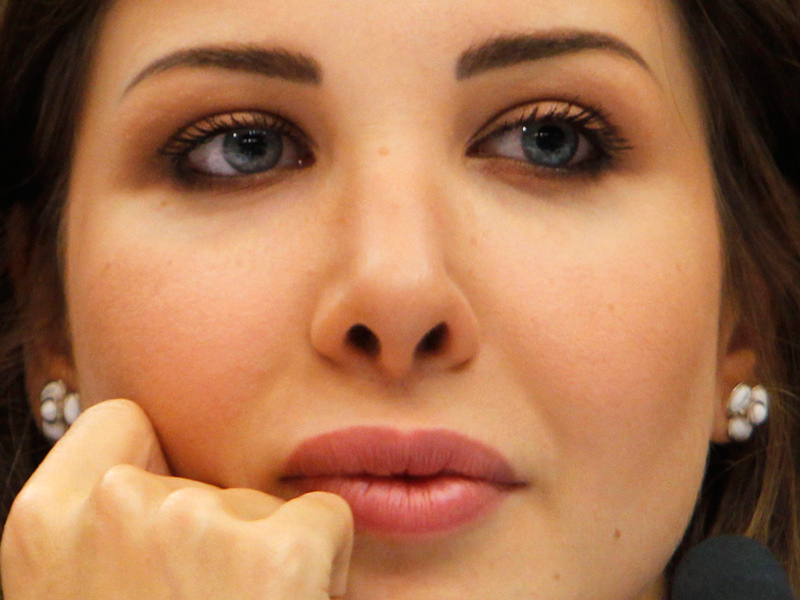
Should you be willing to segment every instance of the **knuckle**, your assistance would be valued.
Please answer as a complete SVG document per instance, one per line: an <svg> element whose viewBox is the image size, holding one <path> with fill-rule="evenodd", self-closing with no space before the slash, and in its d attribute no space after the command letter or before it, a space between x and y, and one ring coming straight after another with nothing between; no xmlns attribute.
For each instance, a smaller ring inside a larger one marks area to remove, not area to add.
<svg viewBox="0 0 800 600"><path fill-rule="evenodd" d="M142 471L134 466L122 464L114 466L104 473L92 491L87 501L87 505L91 507L99 518L110 517L117 518L121 515L127 515L141 511L143 500Z"/></svg>
<svg viewBox="0 0 800 600"><path fill-rule="evenodd" d="M193 516L198 514L218 507L219 503L214 492L208 490L195 487L183 487L174 490L169 493L162 502L160 510L167 515L189 515Z"/></svg>
<svg viewBox="0 0 800 600"><path fill-rule="evenodd" d="M55 550L51 540L64 537L68 521L65 517L64 502L60 503L45 489L40 486L28 485L19 493L10 510L2 532L0 543L0 571L3 575L4 585L13 585L14 581L8 580L13 576L15 580L24 574L24 578L30 581L38 581L46 574L48 565L52 563Z"/></svg>
<svg viewBox="0 0 800 600"><path fill-rule="evenodd" d="M15 529L21 527L47 527L48 516L52 514L52 510L57 504L51 493L42 486L28 484L24 487L17 496L10 509L4 530L4 534L9 529Z"/></svg>
<svg viewBox="0 0 800 600"><path fill-rule="evenodd" d="M141 484L141 470L136 467L125 464L120 464L112 467L105 472L99 480L95 488L94 493L101 497L107 497L111 500L116 500L120 495L123 500L128 497L132 488L138 488Z"/></svg>
<svg viewBox="0 0 800 600"><path fill-rule="evenodd" d="M284 578L293 579L302 576L308 572L309 565L316 565L327 560L327 545L320 533L309 528L300 527L297 531L271 539L267 549L262 558L261 568L267 573Z"/></svg>
<svg viewBox="0 0 800 600"><path fill-rule="evenodd" d="M327 492L313 492L296 499L312 505L319 518L314 520L323 526L321 528L339 540L352 542L354 523L352 511L348 503L341 497L335 494Z"/></svg>
<svg viewBox="0 0 800 600"><path fill-rule="evenodd" d="M46 529L46 524L42 523L45 513L42 509L40 498L27 493L25 498L22 493L17 498L12 506L3 530L2 540L0 542L4 557L7 553L6 549L10 546L25 548L31 540L31 534L42 530L42 525Z"/></svg>
<svg viewBox="0 0 800 600"><path fill-rule="evenodd" d="M206 490L190 487L186 487L172 491L166 496L157 509L155 524L162 538L166 540L182 540L195 539L207 535L213 520L213 516L217 511L219 504L213 493Z"/></svg>
<svg viewBox="0 0 800 600"><path fill-rule="evenodd" d="M314 503L320 510L335 518L344 520L352 523L353 519L351 510L348 503L341 496L328 492L311 492L302 497Z"/></svg>

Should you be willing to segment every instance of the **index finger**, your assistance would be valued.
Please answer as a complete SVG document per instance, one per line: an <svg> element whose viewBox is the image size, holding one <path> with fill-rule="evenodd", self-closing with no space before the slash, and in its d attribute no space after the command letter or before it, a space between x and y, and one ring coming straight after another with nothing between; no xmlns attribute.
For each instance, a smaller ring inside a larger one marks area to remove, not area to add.
<svg viewBox="0 0 800 600"><path fill-rule="evenodd" d="M250 522L257 526L249 529L248 533L258 536L272 548L272 556L280 557L278 565L283 572L269 583L273 590L278 580L286 588L283 594L277 594L282 598L319 598L319 592L324 590L330 598L341 598L345 594L354 539L354 525L352 512L345 500L329 492L310 492L283 504L269 517L258 522Z"/></svg>
<svg viewBox="0 0 800 600"><path fill-rule="evenodd" d="M117 399L101 402L87 409L53 448L31 478L29 484L43 483L50 489L57 489L62 494L74 494L84 498L113 466L125 464L131 465L159 475L169 475L169 470L154 429L144 411L132 401Z"/></svg>

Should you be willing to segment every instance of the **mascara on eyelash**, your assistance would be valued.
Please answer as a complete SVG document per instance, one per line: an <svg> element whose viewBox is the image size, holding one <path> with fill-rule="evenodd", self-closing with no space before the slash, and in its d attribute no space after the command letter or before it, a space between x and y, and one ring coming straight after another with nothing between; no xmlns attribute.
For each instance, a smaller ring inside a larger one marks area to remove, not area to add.
<svg viewBox="0 0 800 600"><path fill-rule="evenodd" d="M577 98L573 100L545 100L520 104L501 113L492 119L474 135L468 144L468 154L475 157L485 159L496 157L492 152L486 152L486 147L514 130L523 129L527 126L540 126L549 124L564 125L572 128L590 144L594 151L594 156L575 164L565 165L542 165L517 159L521 163L541 176L562 178L591 176L595 177L615 167L622 153L632 148L627 139L623 137L608 115L600 108L586 103Z"/></svg>
<svg viewBox="0 0 800 600"><path fill-rule="evenodd" d="M513 119L503 123L502 117L496 118L474 136L469 145L471 147L491 138L502 135L514 129L533 123L562 123L579 128L583 134L590 136L593 142L597 143L602 154L609 158L618 152L633 149L627 139L620 135L617 127L612 124L603 110L598 107L586 105L577 100L573 101L551 101L541 102L529 108ZM554 104L543 115L539 115L545 104ZM490 126L492 131L483 134Z"/></svg>
<svg viewBox="0 0 800 600"><path fill-rule="evenodd" d="M246 170L229 163L238 173L217 173L209 172L193 164L192 155L218 138L237 132L258 136L262 134L277 136L283 138L285 146L296 150L297 159L291 166L278 169L278 173L286 175L284 171L307 167L313 164L313 143L309 137L289 120L273 113L258 111L245 111L241 110L218 114L195 121L179 130L158 150L159 155L167 158L171 164L170 169L172 175L181 186L194 189L209 189L222 184L226 190L233 186L252 185L254 176L264 181L268 178L275 180L277 176L273 169L278 163L265 165L265 169Z"/></svg>
<svg viewBox="0 0 800 600"><path fill-rule="evenodd" d="M214 115L193 123L181 129L175 134L158 150L159 154L171 157L174 162L179 162L194 150L216 136L238 129L258 128L294 136L305 141L305 136L287 120L274 115L258 112L239 112Z"/></svg>

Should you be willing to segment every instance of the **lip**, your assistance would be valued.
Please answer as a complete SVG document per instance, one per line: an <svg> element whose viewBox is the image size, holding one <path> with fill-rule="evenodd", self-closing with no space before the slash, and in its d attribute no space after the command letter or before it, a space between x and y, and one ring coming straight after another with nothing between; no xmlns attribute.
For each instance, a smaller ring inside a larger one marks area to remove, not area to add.
<svg viewBox="0 0 800 600"><path fill-rule="evenodd" d="M500 452L480 442L453 431L440 429L405 432L386 427L354 427L323 434L303 441L292 453L285 464L281 481L299 492L328 491L342 496L351 505L357 529L392 536L414 536L452 531L491 512L514 490L524 485Z"/></svg>

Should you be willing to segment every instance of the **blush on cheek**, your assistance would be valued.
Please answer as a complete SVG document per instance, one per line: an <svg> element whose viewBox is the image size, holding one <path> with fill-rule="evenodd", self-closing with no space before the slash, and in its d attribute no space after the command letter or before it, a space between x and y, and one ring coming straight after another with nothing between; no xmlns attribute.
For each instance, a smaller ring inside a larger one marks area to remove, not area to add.
<svg viewBox="0 0 800 600"><path fill-rule="evenodd" d="M504 322L492 324L505 334L506 362L513 366L540 426L540 443L557 450L552 496L575 529L572 539L593 537L580 528L592 528L596 539L609 542L582 551L595 554L591 564L604 565L612 549L644 548L674 549L690 518L702 479L714 415L721 280L719 237L712 195L684 210L658 211L659 204L686 197L686 190L677 185L662 197L630 199L624 219L605 205L585 220L574 219L568 208L557 207L544 215L563 228L559 231L528 222L529 231L516 233L516 223L505 220L499 228L507 235L481 256L486 287L503 290L504 311L495 314ZM622 529L625 543L612 544L612 531ZM669 556L648 557L662 566ZM501 259L509 255L522 258L513 263Z"/></svg>
<svg viewBox="0 0 800 600"><path fill-rule="evenodd" d="M128 397L141 405L153 421L167 449L175 450L175 460L180 460L180 452L191 452L191 448L208 448L237 438L237 432L255 420L264 422L264 415L251 412L266 410L258 395L265 395L292 355L292 345L305 338L298 328L297 311L306 310L296 299L308 294L276 267L269 273L263 262L257 272L246 260L240 264L196 251L193 257L155 258L130 252L102 265L100 278L93 277L90 261L74 271L68 288L76 364L82 392L89 404L113 397Z"/></svg>

